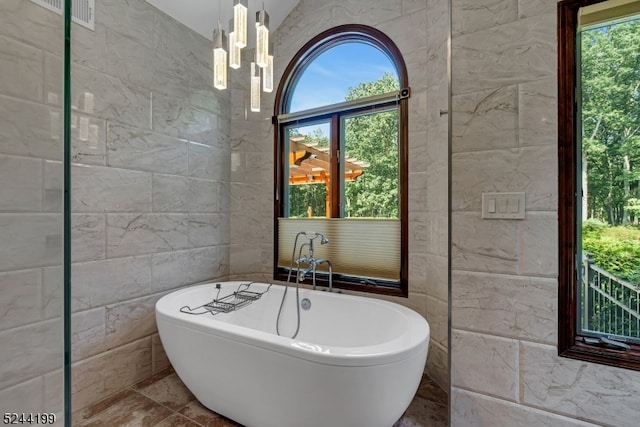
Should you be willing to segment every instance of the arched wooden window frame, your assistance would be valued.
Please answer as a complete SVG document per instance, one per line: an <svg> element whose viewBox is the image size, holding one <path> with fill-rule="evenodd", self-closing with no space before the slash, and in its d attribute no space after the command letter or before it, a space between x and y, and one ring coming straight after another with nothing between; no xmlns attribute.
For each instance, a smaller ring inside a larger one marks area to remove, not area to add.
<svg viewBox="0 0 640 427"><path fill-rule="evenodd" d="M386 54L395 67L399 81L399 88L395 101L398 107L399 185L399 193L400 245L400 279L396 286L386 286L367 280L333 280L333 286L338 288L390 295L408 297L408 115L408 101L410 94L407 69L401 53L393 41L381 31L369 26L357 24L347 24L328 29L308 41L294 56L283 73L276 93L272 121L274 128L274 157L275 161L274 194L274 279L287 280L287 273L277 265L278 253L278 219L282 214L284 200L277 195L284 193L283 167L285 154L282 145L283 128L281 120L287 113L295 87L295 83L311 62L324 52L340 44L350 42L362 42L373 46ZM337 126L332 126L331 140L338 141ZM340 206L333 205L331 217L339 217ZM340 180L333 180L332 192L339 191ZM362 100L363 109L368 106L369 97ZM326 280L320 279L317 284L327 285ZM311 114L319 109L308 110ZM318 112L318 118L322 117L322 112Z"/></svg>
<svg viewBox="0 0 640 427"><path fill-rule="evenodd" d="M578 219L579 210L577 196L581 190L579 178L581 167L578 157L579 149L579 136L578 125L579 117L577 93L578 71L576 50L577 44L578 15L580 8L603 2L606 0L562 0L557 5L558 65L558 169L559 173L558 202L559 258L558 293L558 355L570 358L636 370L640 370L640 345L631 344L629 350L623 351L606 345L589 343L586 336L579 331L578 322L579 277L576 256L578 248Z"/></svg>

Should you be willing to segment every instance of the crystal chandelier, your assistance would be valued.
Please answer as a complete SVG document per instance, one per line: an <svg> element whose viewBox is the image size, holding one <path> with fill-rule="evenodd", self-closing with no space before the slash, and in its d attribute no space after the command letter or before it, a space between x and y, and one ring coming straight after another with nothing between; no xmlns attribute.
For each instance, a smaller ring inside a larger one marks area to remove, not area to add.
<svg viewBox="0 0 640 427"><path fill-rule="evenodd" d="M227 89L228 67L235 69L241 68L241 50L247 46L248 0L233 0L233 17L229 24L229 35L227 43L227 37L219 22L213 33L213 86L219 90ZM263 3L262 10L256 11L256 51L254 60L251 64L250 75L250 101L251 111L260 112L260 91L273 92L273 56L270 52L269 33L269 16L265 10ZM218 14L220 17L220 0L218 6Z"/></svg>

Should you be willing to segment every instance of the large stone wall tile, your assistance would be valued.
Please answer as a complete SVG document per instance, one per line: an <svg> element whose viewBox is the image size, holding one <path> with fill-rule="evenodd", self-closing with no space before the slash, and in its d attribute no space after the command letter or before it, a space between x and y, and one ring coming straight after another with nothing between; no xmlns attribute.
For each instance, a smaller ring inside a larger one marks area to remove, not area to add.
<svg viewBox="0 0 640 427"><path fill-rule="evenodd" d="M105 165L107 125L105 119L98 119L78 113L73 113L71 130L72 132L72 146L71 161L77 163L99 165Z"/></svg>
<svg viewBox="0 0 640 427"><path fill-rule="evenodd" d="M521 275L543 276L555 278L558 274L558 218L556 213L538 212L532 212L528 214L526 219L520 223L519 238L519 271Z"/></svg>
<svg viewBox="0 0 640 427"><path fill-rule="evenodd" d="M638 407L638 385L640 381L640 373L624 369L557 357L557 347L524 342L521 345L521 384L522 402L528 405L543 408L572 417L577 417L601 425L614 425L618 427L632 427L637 425Z"/></svg>
<svg viewBox="0 0 640 427"><path fill-rule="evenodd" d="M107 214L106 234L107 238L107 258L113 258L184 249L188 248L188 220L186 214L133 214Z"/></svg>
<svg viewBox="0 0 640 427"><path fill-rule="evenodd" d="M71 43L72 73L76 65L80 65L84 67L103 72L107 71L107 34L107 27L102 23L100 19L96 19L93 31L80 25L74 25L71 34ZM100 17L102 6L112 2L97 2L95 11L96 18ZM123 14L122 18L126 19L128 14Z"/></svg>
<svg viewBox="0 0 640 427"><path fill-rule="evenodd" d="M519 117L519 124L518 141L520 146L541 145L546 144L556 146L557 142L557 84L554 76L536 81L523 83L519 85L518 95Z"/></svg>
<svg viewBox="0 0 640 427"><path fill-rule="evenodd" d="M513 148L517 146L518 113L517 86L506 86L500 88L462 94L452 97L453 122L452 127L452 152L462 152L503 148Z"/></svg>
<svg viewBox="0 0 640 427"><path fill-rule="evenodd" d="M270 197L265 197L265 194L272 194L273 188L271 184L262 182L240 183L232 182L230 187L231 197L231 204L230 208L232 213L243 213L252 212L257 215L261 214L270 219L273 207L273 199Z"/></svg>
<svg viewBox="0 0 640 427"><path fill-rule="evenodd" d="M73 213L124 212L147 212L151 210L151 173L106 167L96 166L74 165L71 170L74 183L71 208Z"/></svg>
<svg viewBox="0 0 640 427"><path fill-rule="evenodd" d="M557 6L558 0L518 0L518 5L519 17L522 18L543 14L549 14L556 13Z"/></svg>
<svg viewBox="0 0 640 427"><path fill-rule="evenodd" d="M485 0L481 2L470 0L458 0L453 2L452 13L452 35L457 36L463 34L470 33L495 27L504 24L515 21L518 16L518 0Z"/></svg>
<svg viewBox="0 0 640 427"><path fill-rule="evenodd" d="M401 1L375 0L368 1L364 0L345 0L338 2L334 2L333 14L334 20L342 20L349 22L365 23L376 26L378 24L402 16L402 5ZM418 9L413 14L420 12Z"/></svg>
<svg viewBox="0 0 640 427"><path fill-rule="evenodd" d="M452 157L452 210L481 211L482 207L482 192L525 192L525 207L527 211L555 211L557 207L557 146L548 145L513 149L490 150L478 152L455 153Z"/></svg>
<svg viewBox="0 0 640 427"><path fill-rule="evenodd" d="M60 213L63 206L63 188L64 186L63 165L61 161L49 160L44 160L43 181L43 202L42 211L50 213Z"/></svg>
<svg viewBox="0 0 640 427"><path fill-rule="evenodd" d="M189 260L188 283L195 283L214 279L228 275L229 264L224 261L222 249L217 247L208 247L189 250L190 257Z"/></svg>
<svg viewBox="0 0 640 427"><path fill-rule="evenodd" d="M43 204L43 161L39 159L17 156L9 156L0 154L0 181L2 184L0 187L0 212L38 212L42 210Z"/></svg>
<svg viewBox="0 0 640 427"><path fill-rule="evenodd" d="M105 307L98 308L79 312L72 314L72 324L71 328L72 332L72 341L71 345L72 355L72 361L76 362L103 352L107 350L105 339L106 334L105 319Z"/></svg>
<svg viewBox="0 0 640 427"><path fill-rule="evenodd" d="M427 90L418 91L412 92L411 96L409 99L409 112L408 127L410 134L414 134L418 132L427 131L429 122L425 119L429 114L430 98Z"/></svg>
<svg viewBox="0 0 640 427"><path fill-rule="evenodd" d="M430 296L437 298L442 301L448 301L448 258L446 254L444 255L427 255L427 279L428 287L426 293Z"/></svg>
<svg viewBox="0 0 640 427"><path fill-rule="evenodd" d="M527 427L535 426L540 427L595 427L597 425L572 419L533 408L460 389L453 387L451 401L451 425L458 427L479 427L494 426Z"/></svg>
<svg viewBox="0 0 640 427"><path fill-rule="evenodd" d="M0 367L0 390L12 386L54 370L62 364L62 319L58 318L0 332L0 339L3 343L0 347L0 359L2 363Z"/></svg>
<svg viewBox="0 0 640 427"><path fill-rule="evenodd" d="M409 193L409 212L421 212L428 211L429 201L427 198L427 189L430 182L428 182L428 172L410 172L409 175L408 189Z"/></svg>
<svg viewBox="0 0 640 427"><path fill-rule="evenodd" d="M189 277L190 253L187 249L183 251L175 251L163 253L153 254L151 271L152 277L152 286L153 292L160 292L180 287L189 284Z"/></svg>
<svg viewBox="0 0 640 427"><path fill-rule="evenodd" d="M148 130L143 130L114 123L110 123L108 128L109 136L107 143L107 166L178 175L186 175L188 167L188 142L154 133Z"/></svg>
<svg viewBox="0 0 640 427"><path fill-rule="evenodd" d="M428 75L424 71L428 66L432 66L432 62L436 59L429 50L423 48L404 56L404 59L408 75L408 82L409 86L413 92L419 92L428 90Z"/></svg>
<svg viewBox="0 0 640 427"><path fill-rule="evenodd" d="M274 64L274 80L279 82L285 68L292 58L312 36L318 34L332 26L331 22L333 15L333 2L320 2L302 1L292 10L288 16L273 34L274 49L279 53L280 60ZM312 15L315 19L308 19Z"/></svg>
<svg viewBox="0 0 640 427"><path fill-rule="evenodd" d="M188 175L192 177L215 180L221 180L228 179L230 172L230 166L229 162L230 156L230 149L217 144L213 146L196 143L188 143Z"/></svg>
<svg viewBox="0 0 640 427"><path fill-rule="evenodd" d="M53 319L63 316L64 303L63 278L63 273L62 260L59 265L47 267L41 269L43 278L41 296L43 315L45 319Z"/></svg>
<svg viewBox="0 0 640 427"><path fill-rule="evenodd" d="M557 284L556 279L515 276L472 272L454 271L452 278L452 327L520 339L526 339L555 344L557 337Z"/></svg>
<svg viewBox="0 0 640 427"><path fill-rule="evenodd" d="M71 246L72 252L72 262L93 261L104 259L106 256L106 219L104 214L72 214L72 225L71 234L72 242Z"/></svg>
<svg viewBox="0 0 640 427"><path fill-rule="evenodd" d="M72 264L73 289L72 294L72 311L77 311L104 306L117 302L131 299L137 297L151 294L151 268L149 256L140 256Z"/></svg>
<svg viewBox="0 0 640 427"><path fill-rule="evenodd" d="M77 65L74 67L71 92L73 109L81 113L104 119L122 122L143 129L151 128L150 117L151 91L140 88L129 82Z"/></svg>
<svg viewBox="0 0 640 427"><path fill-rule="evenodd" d="M191 180L185 177L171 175L153 174L152 181L152 208L153 212L188 212L190 203L189 200L189 188Z"/></svg>
<svg viewBox="0 0 640 427"><path fill-rule="evenodd" d="M188 246L191 248L213 246L228 242L228 238L224 239L225 231L228 227L224 220L229 218L220 214L188 214Z"/></svg>
<svg viewBox="0 0 640 427"><path fill-rule="evenodd" d="M168 367L171 366L162 344L159 334L153 334L152 337L152 368L153 374L158 373Z"/></svg>
<svg viewBox="0 0 640 427"><path fill-rule="evenodd" d="M188 97L189 78L187 70L183 63L182 58L166 56L142 43L139 40L108 29L107 34L107 73L119 79L155 92L164 94L185 93ZM151 29L148 34L153 38Z"/></svg>
<svg viewBox="0 0 640 427"><path fill-rule="evenodd" d="M42 51L33 47L10 38L5 37L0 35L0 75L2 75L2 79L0 79L0 94L2 94L38 102L42 101L43 91L43 64L44 60Z"/></svg>
<svg viewBox="0 0 640 427"><path fill-rule="evenodd" d="M452 217L452 237L451 244L452 270L458 270L513 274L517 274L519 257L518 248L518 224L512 220L482 220L479 212L453 212Z"/></svg>
<svg viewBox="0 0 640 427"><path fill-rule="evenodd" d="M428 12L425 7L424 9L416 11L410 14L397 16L388 13L383 22L375 26L388 36L405 56L412 54L412 52L423 51L427 44L427 30ZM399 2L391 2L380 0L381 3L390 4L396 4L392 7L398 7ZM370 7L368 2L364 1L362 3ZM371 19L366 24L371 25ZM412 31L407 31L408 27Z"/></svg>
<svg viewBox="0 0 640 427"><path fill-rule="evenodd" d="M409 289L414 292L426 294L428 289L428 277L427 275L429 255L422 253L417 253L413 251L409 251L408 257L409 261L409 274L408 272L409 280Z"/></svg>
<svg viewBox="0 0 640 427"><path fill-rule="evenodd" d="M201 179L191 178L190 177L187 198L187 208L190 213L211 213L223 211L220 198L221 190L225 185L219 182Z"/></svg>
<svg viewBox="0 0 640 427"><path fill-rule="evenodd" d="M274 172L275 166L273 156L272 154L266 154L263 152L256 153L252 152L246 152L246 165L247 169L246 174L249 182L262 182L273 185L274 179Z"/></svg>
<svg viewBox="0 0 640 427"><path fill-rule="evenodd" d="M34 267L62 264L62 214L0 214L0 257L0 271L16 270Z"/></svg>
<svg viewBox="0 0 640 427"><path fill-rule="evenodd" d="M452 43L452 77L452 89L454 94L458 94L486 89L501 87L539 79L555 75L556 71L556 22L555 15L545 14L513 22L453 38Z"/></svg>
<svg viewBox="0 0 640 427"><path fill-rule="evenodd" d="M442 214L445 210L444 206L448 206L448 179L447 167L443 165L439 165L438 167L431 168L427 174L426 183L426 190L427 204L425 208L427 212Z"/></svg>
<svg viewBox="0 0 640 427"><path fill-rule="evenodd" d="M97 25L102 25L149 47L153 47L154 35L154 8L148 3L143 0L112 0L105 2L100 2L96 5L95 16Z"/></svg>
<svg viewBox="0 0 640 427"><path fill-rule="evenodd" d="M401 0L402 8L402 13L403 15L412 13L421 9L425 8L428 2L425 0Z"/></svg>
<svg viewBox="0 0 640 427"><path fill-rule="evenodd" d="M0 95L0 151L4 154L31 156L40 158L62 160L62 112L56 107L49 107L36 103L11 98Z"/></svg>
<svg viewBox="0 0 640 427"><path fill-rule="evenodd" d="M449 325L448 318L448 306L447 302L427 295L426 302L426 311L431 333L430 337L445 348L447 346Z"/></svg>
<svg viewBox="0 0 640 427"><path fill-rule="evenodd" d="M72 405L74 412L82 410L91 404L107 397L150 376L152 372L151 359L151 337L147 337L140 340L108 351L98 355L73 364L72 369Z"/></svg>
<svg viewBox="0 0 640 427"><path fill-rule="evenodd" d="M409 251L417 253L427 253L427 247L433 236L434 230L434 223L436 219L434 214L427 213L409 212L409 221L410 225L409 230Z"/></svg>
<svg viewBox="0 0 640 427"><path fill-rule="evenodd" d="M154 93L153 101L152 122L154 131L178 138L183 138L191 141L213 146L219 144L218 120L218 116L208 111L196 108L190 104L188 94L179 96Z"/></svg>
<svg viewBox="0 0 640 427"><path fill-rule="evenodd" d="M454 329L452 330L451 355L451 376L452 386L468 389L485 394L496 396L513 401L517 401L519 396L518 377L518 341L499 337L478 334Z"/></svg>
<svg viewBox="0 0 640 427"><path fill-rule="evenodd" d="M33 269L0 273L0 290L2 293L2 298L0 301L0 330L4 330L36 322L44 318L42 308L41 290L42 284L42 276L41 269Z"/></svg>
<svg viewBox="0 0 640 427"><path fill-rule="evenodd" d="M271 271L273 267L273 248L269 249L261 245L240 243L236 244L230 244L230 261L229 274L233 276L238 276L243 277L243 275Z"/></svg>
<svg viewBox="0 0 640 427"><path fill-rule="evenodd" d="M64 47L62 42L64 35L64 21L62 16L32 2L21 0L3 0L0 4L0 34L20 40L42 49L45 51L62 55Z"/></svg>
<svg viewBox="0 0 640 427"><path fill-rule="evenodd" d="M424 372L426 374L438 384L443 390L448 391L450 383L448 350L447 347L443 347L434 341L430 341L427 361Z"/></svg>
<svg viewBox="0 0 640 427"><path fill-rule="evenodd" d="M429 149L428 140L428 132L425 130L421 131L409 132L408 150L409 148L409 173L421 173L428 172L431 165L430 162L431 160L427 153Z"/></svg>
<svg viewBox="0 0 640 427"><path fill-rule="evenodd" d="M155 313L155 304L163 294L156 294L106 306L105 308L106 342L109 348L113 348L153 334L157 331Z"/></svg>
<svg viewBox="0 0 640 427"><path fill-rule="evenodd" d="M2 414L13 413L24 414L43 412L54 412L59 408L52 408L44 406L43 395L43 377L41 376L28 381L23 382L14 386L0 390L0 410Z"/></svg>

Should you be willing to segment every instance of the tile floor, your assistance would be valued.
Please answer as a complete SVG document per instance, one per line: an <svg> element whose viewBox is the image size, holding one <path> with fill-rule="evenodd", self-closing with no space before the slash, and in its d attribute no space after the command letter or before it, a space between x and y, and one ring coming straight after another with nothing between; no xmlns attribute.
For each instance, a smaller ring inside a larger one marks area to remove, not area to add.
<svg viewBox="0 0 640 427"><path fill-rule="evenodd" d="M164 371L78 413L74 414L73 426L90 427L116 426L121 427L237 427L241 425L213 412L201 405L182 383L174 371L169 368ZM448 425L447 394L425 375L411 404L401 419L397 421L393 427L444 427Z"/></svg>

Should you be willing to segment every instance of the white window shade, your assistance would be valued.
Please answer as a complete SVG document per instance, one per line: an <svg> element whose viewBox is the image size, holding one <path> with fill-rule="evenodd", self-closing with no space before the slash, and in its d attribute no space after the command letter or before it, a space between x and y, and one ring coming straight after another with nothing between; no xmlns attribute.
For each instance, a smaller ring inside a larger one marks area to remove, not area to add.
<svg viewBox="0 0 640 427"><path fill-rule="evenodd" d="M319 240L314 241L315 258L330 259L334 273L377 279L400 281L401 253L401 227L400 220L394 219L360 219L338 218L333 219L279 218L278 235L278 267L289 268L291 264L292 254L296 234L301 231L310 231L323 233L330 241L327 245L320 245ZM301 236L298 241L298 248L307 241ZM318 271L328 272L326 265L322 265ZM299 256L296 252L294 259Z"/></svg>

